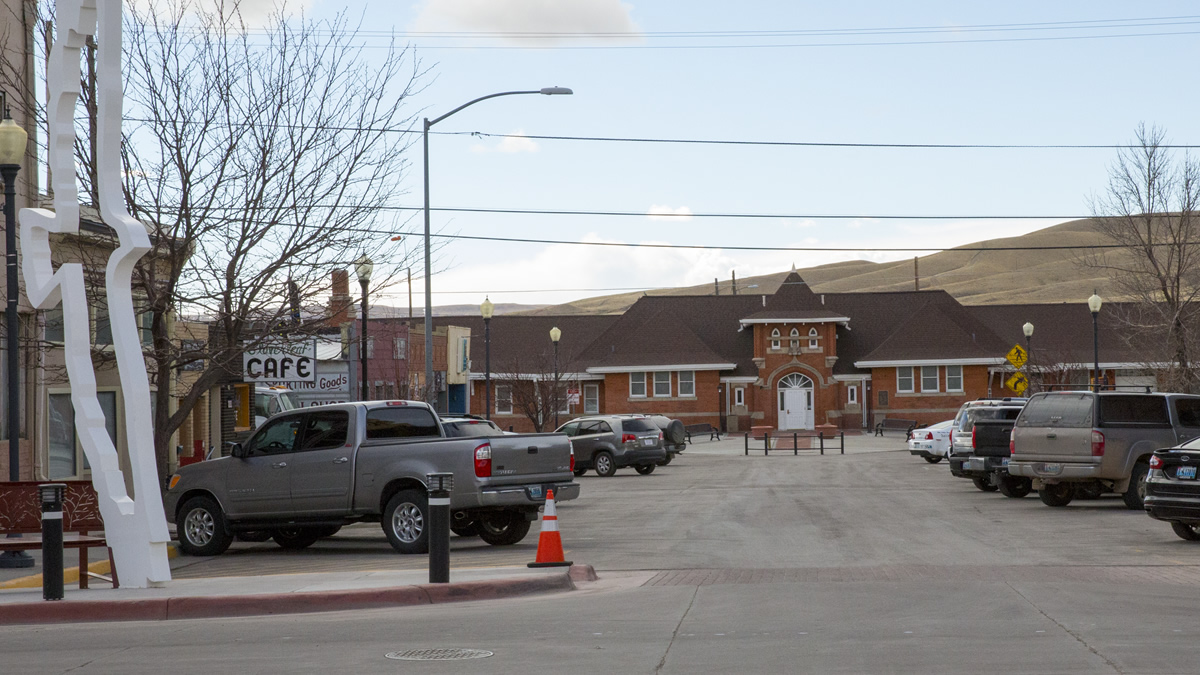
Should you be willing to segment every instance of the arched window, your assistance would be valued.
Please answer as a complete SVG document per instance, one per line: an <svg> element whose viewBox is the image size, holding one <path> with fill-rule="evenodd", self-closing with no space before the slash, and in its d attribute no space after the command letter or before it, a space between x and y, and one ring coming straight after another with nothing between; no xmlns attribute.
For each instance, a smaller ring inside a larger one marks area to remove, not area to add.
<svg viewBox="0 0 1200 675"><path fill-rule="evenodd" d="M799 373L793 373L784 377L779 381L778 388L783 389L812 388L813 384L812 380L808 377Z"/></svg>
<svg viewBox="0 0 1200 675"><path fill-rule="evenodd" d="M791 339L790 342L790 348L794 351L800 349L799 332L797 328L792 328L790 332Z"/></svg>
<svg viewBox="0 0 1200 675"><path fill-rule="evenodd" d="M771 335L771 340L770 347L772 350L776 350L780 349L780 332L778 328L772 330Z"/></svg>
<svg viewBox="0 0 1200 675"><path fill-rule="evenodd" d="M808 345L809 349L819 349L819 341L817 329L814 327L809 329L809 338Z"/></svg>

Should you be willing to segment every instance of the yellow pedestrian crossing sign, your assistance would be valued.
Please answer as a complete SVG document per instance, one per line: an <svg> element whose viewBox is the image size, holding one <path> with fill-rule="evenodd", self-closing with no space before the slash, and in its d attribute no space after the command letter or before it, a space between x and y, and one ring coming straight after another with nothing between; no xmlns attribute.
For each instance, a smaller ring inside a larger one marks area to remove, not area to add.
<svg viewBox="0 0 1200 675"><path fill-rule="evenodd" d="M1028 355L1025 349L1019 345L1016 345L1007 353L1006 358L1009 363L1013 365L1014 368L1020 369L1028 360Z"/></svg>
<svg viewBox="0 0 1200 675"><path fill-rule="evenodd" d="M1014 374L1005 381L1005 384L1008 389L1018 394L1022 394L1029 387L1029 382L1024 373L1018 373L1020 372Z"/></svg>

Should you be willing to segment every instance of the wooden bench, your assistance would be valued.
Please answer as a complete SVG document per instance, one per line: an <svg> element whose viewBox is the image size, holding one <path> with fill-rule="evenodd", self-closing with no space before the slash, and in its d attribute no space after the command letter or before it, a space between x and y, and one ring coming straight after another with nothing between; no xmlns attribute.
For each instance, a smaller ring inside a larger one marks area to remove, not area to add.
<svg viewBox="0 0 1200 675"><path fill-rule="evenodd" d="M112 583L114 588L120 587L111 549L107 544L105 537L90 533L103 531L104 527L98 504L97 496L90 481L76 480L49 481L65 484L63 516L64 548L74 548L79 550L79 588L87 589L90 576ZM44 482L32 481L0 482L0 551L37 550L41 548L42 519L39 486ZM112 578L88 572L88 549L98 547L107 548ZM21 538L6 538L9 533L23 534Z"/></svg>
<svg viewBox="0 0 1200 675"><path fill-rule="evenodd" d="M710 440L720 440L720 430L707 423L696 424L686 425L684 428L687 442L692 443L692 433L700 434L710 433Z"/></svg>
<svg viewBox="0 0 1200 675"><path fill-rule="evenodd" d="M875 436L883 436L885 431L904 431L906 435L906 439L910 437L912 431L918 423L914 420L889 418L885 418L875 425Z"/></svg>

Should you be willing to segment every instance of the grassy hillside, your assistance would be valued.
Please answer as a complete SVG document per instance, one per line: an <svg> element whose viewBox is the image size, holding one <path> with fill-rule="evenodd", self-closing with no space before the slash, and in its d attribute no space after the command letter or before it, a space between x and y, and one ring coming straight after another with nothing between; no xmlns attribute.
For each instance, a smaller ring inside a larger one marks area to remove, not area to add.
<svg viewBox="0 0 1200 675"><path fill-rule="evenodd" d="M979 304L1083 302L1097 288L1103 296L1108 285L1107 279L1079 264L1083 252L1067 250L1015 251L966 251L951 249L918 258L920 289L943 289L965 304ZM853 292L909 290L914 288L914 265L911 259L893 262L846 261L797 270L816 292ZM1103 242L1092 221L1084 218L1016 237L988 240L968 245L972 248L986 247L1090 245ZM634 292L590 298L518 313L527 314L590 314L621 313L644 293ZM773 294L790 271L783 271L774 274L738 279L738 286L742 293ZM706 295L714 292L711 284L655 290L653 295ZM732 291L728 279L721 282L721 294ZM745 288L757 284L758 288Z"/></svg>

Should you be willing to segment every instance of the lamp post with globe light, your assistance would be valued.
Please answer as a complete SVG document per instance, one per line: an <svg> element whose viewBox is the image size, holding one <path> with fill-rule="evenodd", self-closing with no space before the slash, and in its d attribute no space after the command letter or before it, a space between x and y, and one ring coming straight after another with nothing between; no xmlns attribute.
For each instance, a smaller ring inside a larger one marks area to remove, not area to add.
<svg viewBox="0 0 1200 675"><path fill-rule="evenodd" d="M1021 327L1026 340L1026 366L1027 380L1032 387L1032 358L1031 339L1034 332L1034 326L1031 322L1027 322Z"/></svg>
<svg viewBox="0 0 1200 675"><path fill-rule="evenodd" d="M360 337L361 387L361 401L370 400L368 384L368 301L368 287L373 268L373 264L369 257L364 255L356 261L355 266L356 275L359 281L361 290L361 313L362 317Z"/></svg>
<svg viewBox="0 0 1200 675"><path fill-rule="evenodd" d="M485 300L480 307L485 329L485 409L485 416L489 421L491 418L490 349L490 321L493 315L494 309L494 305L485 295Z"/></svg>
<svg viewBox="0 0 1200 675"><path fill-rule="evenodd" d="M1100 391L1100 372L1098 352L1098 315L1102 306L1102 298L1094 291L1093 295L1087 301L1093 320L1094 346L1094 370L1093 389L1096 393Z"/></svg>
<svg viewBox="0 0 1200 675"><path fill-rule="evenodd" d="M16 124L11 117L7 104L7 95L0 91L0 173L4 186L4 209L7 299L6 308L6 355L7 385L6 391L7 427L9 446L9 481L20 481L19 462L20 406L19 393L18 292L16 233L16 179L27 149L28 136L25 130ZM35 560L24 551L7 551L0 555L0 568L18 568L33 567ZM10 539L21 536L9 534Z"/></svg>
<svg viewBox="0 0 1200 675"><path fill-rule="evenodd" d="M560 329L556 327L552 327L550 331L550 337L554 346L554 386L552 398L552 404L554 407L554 428L557 429L559 425L559 410L561 406L559 404L559 374L558 351L559 343L562 333Z"/></svg>

